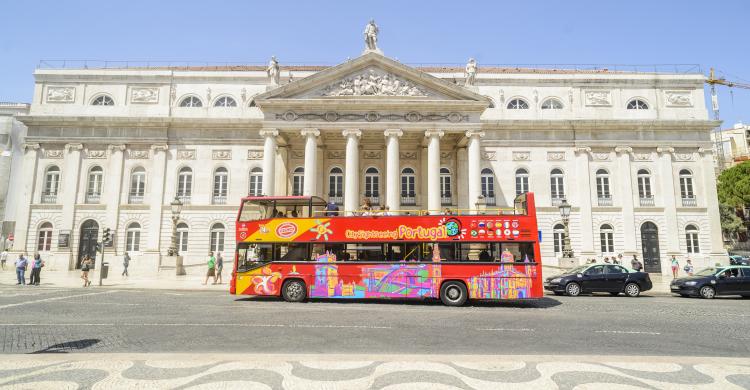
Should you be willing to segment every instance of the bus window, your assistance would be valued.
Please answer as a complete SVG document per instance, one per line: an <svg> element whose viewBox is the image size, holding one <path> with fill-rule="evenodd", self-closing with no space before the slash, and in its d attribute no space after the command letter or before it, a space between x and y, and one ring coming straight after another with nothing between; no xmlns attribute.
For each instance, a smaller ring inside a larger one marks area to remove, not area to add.
<svg viewBox="0 0 750 390"><path fill-rule="evenodd" d="M249 244L243 243L238 246L237 252L238 262L238 269L244 269L253 268L261 264L268 262L272 260L272 244Z"/></svg>
<svg viewBox="0 0 750 390"><path fill-rule="evenodd" d="M350 260L374 262L381 262L384 260L382 244L347 244L345 253L348 255Z"/></svg>
<svg viewBox="0 0 750 390"><path fill-rule="evenodd" d="M441 243L439 245L440 255L441 261L456 261L455 252L455 245L452 243Z"/></svg>
<svg viewBox="0 0 750 390"><path fill-rule="evenodd" d="M269 212L267 207L256 204L249 201L245 201L242 206L241 211L239 218L240 221L250 221L257 220L263 218L269 218L270 216Z"/></svg>
<svg viewBox="0 0 750 390"><path fill-rule="evenodd" d="M309 260L308 248L308 244L304 243L281 243L275 245L277 246L276 253L276 258L282 261L305 261Z"/></svg>
<svg viewBox="0 0 750 390"><path fill-rule="evenodd" d="M512 254L515 262L534 262L534 256L533 243L523 242L518 242L514 243L501 243L502 253L505 254L506 250ZM504 259L501 261L506 262L506 260ZM506 257L510 257L507 254Z"/></svg>

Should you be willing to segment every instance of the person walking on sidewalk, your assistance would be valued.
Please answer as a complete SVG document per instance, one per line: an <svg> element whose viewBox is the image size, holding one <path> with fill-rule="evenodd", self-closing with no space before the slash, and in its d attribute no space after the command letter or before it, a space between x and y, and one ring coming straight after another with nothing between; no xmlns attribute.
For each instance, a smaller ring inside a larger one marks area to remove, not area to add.
<svg viewBox="0 0 750 390"><path fill-rule="evenodd" d="M123 262L123 267L124 269L121 276L126 277L128 277L129 276L128 271L128 267L131 259L127 251L124 253Z"/></svg>
<svg viewBox="0 0 750 390"><path fill-rule="evenodd" d="M216 284L215 268L216 264L216 259L213 254L213 252L209 252L207 263L208 268L206 276L203 285L206 285L208 281L209 277L213 277L214 280L212 284Z"/></svg>
<svg viewBox="0 0 750 390"><path fill-rule="evenodd" d="M631 261L631 265L633 269L639 272L642 271L643 267L643 264L638 260L637 255L633 255L633 259Z"/></svg>
<svg viewBox="0 0 750 390"><path fill-rule="evenodd" d="M221 252L217 252L216 261L216 276L214 285L215 284L222 284L223 282L222 278L223 262L223 258Z"/></svg>
<svg viewBox="0 0 750 390"><path fill-rule="evenodd" d="M675 255L672 255L671 260L671 268L673 276L673 278L677 278L678 276L679 267L679 263Z"/></svg>
<svg viewBox="0 0 750 390"><path fill-rule="evenodd" d="M7 249L4 249L0 255L0 267L3 269L1 270L5 270L7 261L8 253Z"/></svg>
<svg viewBox="0 0 750 390"><path fill-rule="evenodd" d="M40 281L40 273L43 262L41 258L39 253L35 253L34 258L31 262L30 285L39 285Z"/></svg>
<svg viewBox="0 0 750 390"><path fill-rule="evenodd" d="M19 254L18 258L15 263L17 279L17 285L25 285L25 272L28 265L28 261L24 254Z"/></svg>
<svg viewBox="0 0 750 390"><path fill-rule="evenodd" d="M686 265L684 266L684 270L687 274L689 276L693 276L694 268L691 259L688 258L686 261Z"/></svg>
<svg viewBox="0 0 750 390"><path fill-rule="evenodd" d="M81 264L81 272L82 270L81 278L84 282L82 287L88 287L91 283L88 277L91 266L93 262L92 261L87 254L86 257L85 255Z"/></svg>

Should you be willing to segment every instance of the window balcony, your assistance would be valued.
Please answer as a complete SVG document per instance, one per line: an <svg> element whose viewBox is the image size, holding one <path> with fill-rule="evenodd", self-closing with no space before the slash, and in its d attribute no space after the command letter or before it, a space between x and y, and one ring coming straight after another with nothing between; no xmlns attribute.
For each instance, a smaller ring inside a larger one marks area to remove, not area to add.
<svg viewBox="0 0 750 390"><path fill-rule="evenodd" d="M598 206L603 207L608 206L612 206L613 204L612 197L610 196L605 196L603 197L598 197Z"/></svg>
<svg viewBox="0 0 750 390"><path fill-rule="evenodd" d="M650 196L646 197L640 197L640 206L643 207L653 207L655 204L654 198L653 196Z"/></svg>
<svg viewBox="0 0 750 390"><path fill-rule="evenodd" d="M551 199L553 207L554 206L558 206L561 205L564 199L565 198L555 197L554 197Z"/></svg>
<svg viewBox="0 0 750 390"><path fill-rule="evenodd" d="M96 204L100 203L101 198L101 194L95 193L91 194L86 194L85 201L85 203L90 204Z"/></svg>
<svg viewBox="0 0 750 390"><path fill-rule="evenodd" d="M41 199L41 203L48 204L55 204L57 199L57 194L42 194Z"/></svg>
<svg viewBox="0 0 750 390"><path fill-rule="evenodd" d="M690 197L686 198L682 198L682 206L685 207L696 207L697 205L697 199L694 197Z"/></svg>
<svg viewBox="0 0 750 390"><path fill-rule="evenodd" d="M416 205L416 198L415 194L406 194L402 193L401 198L401 205L406 206L412 206Z"/></svg>
<svg viewBox="0 0 750 390"><path fill-rule="evenodd" d="M183 205L190 204L191 204L191 195L178 195L177 197Z"/></svg>
<svg viewBox="0 0 750 390"><path fill-rule="evenodd" d="M344 200L343 199L343 194L339 193L340 194L332 195L334 194L329 194L329 200L335 204L338 205L343 205Z"/></svg>
<svg viewBox="0 0 750 390"><path fill-rule="evenodd" d="M216 195L214 195L212 199L212 203L215 205L222 205L226 204L227 198L226 196Z"/></svg>
<svg viewBox="0 0 750 390"><path fill-rule="evenodd" d="M364 197L370 200L371 205L380 205L380 202L379 193L375 192L376 193L366 193L365 192Z"/></svg>
<svg viewBox="0 0 750 390"><path fill-rule="evenodd" d="M452 205L452 198L451 193L443 193L441 196L441 205L444 206L448 206Z"/></svg>
<svg viewBox="0 0 750 390"><path fill-rule="evenodd" d="M144 196L142 195L130 194L128 198L128 203L131 204L142 204L144 199Z"/></svg>
<svg viewBox="0 0 750 390"><path fill-rule="evenodd" d="M483 195L485 198L485 204L488 206L494 206L498 203L496 203L496 198L494 193L490 193L488 194L483 194Z"/></svg>

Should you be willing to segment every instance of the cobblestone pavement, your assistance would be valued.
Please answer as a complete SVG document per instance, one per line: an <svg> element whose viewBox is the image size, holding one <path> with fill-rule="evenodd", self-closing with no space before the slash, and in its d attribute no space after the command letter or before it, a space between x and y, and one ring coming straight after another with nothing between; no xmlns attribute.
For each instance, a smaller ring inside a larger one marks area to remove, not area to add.
<svg viewBox="0 0 750 390"><path fill-rule="evenodd" d="M517 357L477 356L331 356L307 355L303 356L211 355L198 357L194 355L100 355L85 354L70 356L47 356L31 355L0 358L0 388L5 389L304 389L517 389L685 389L750 389L750 359L681 359L579 356L554 358L530 356Z"/></svg>

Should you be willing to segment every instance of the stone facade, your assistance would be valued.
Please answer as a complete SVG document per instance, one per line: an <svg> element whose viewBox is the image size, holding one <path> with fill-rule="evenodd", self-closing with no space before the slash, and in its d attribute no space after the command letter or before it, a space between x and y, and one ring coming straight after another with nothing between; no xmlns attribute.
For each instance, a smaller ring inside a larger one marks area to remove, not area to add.
<svg viewBox="0 0 750 390"><path fill-rule="evenodd" d="M28 114L29 104L0 102L0 250L11 247L15 222L15 212L18 205L21 184L23 153L23 140L26 134L26 127L16 119L16 115Z"/></svg>
<svg viewBox="0 0 750 390"><path fill-rule="evenodd" d="M350 213L366 195L393 210L473 208L480 195L498 207L511 206L518 190L536 193L543 262L557 265L555 226L561 222L557 204L564 196L573 207L569 230L575 254L583 258L620 253L628 255L650 250L661 259L651 269L668 271L668 255L689 253L698 266L724 259L713 171L713 155L709 131L717 124L707 119L701 74L659 74L594 71L548 71L479 67L471 83L463 80L463 68L413 68L371 51L359 57L333 67L281 67L278 87L263 67L153 69L38 69L31 112L23 120L29 129L24 158L23 206L18 208L16 237L30 252L38 249L40 226L52 226L52 246L43 248L59 268L75 268L86 228L116 230L116 242L108 251L118 257L130 246L134 267L156 268L169 245L172 226L168 203L179 194L186 204L180 217L188 238L182 254L188 264L200 264L210 248L233 253L234 221L240 198L250 193L281 195L296 193L334 197ZM643 225L657 227L644 246ZM58 169L60 173L53 195L49 189ZM223 247L218 247L220 231L224 232Z"/></svg>

